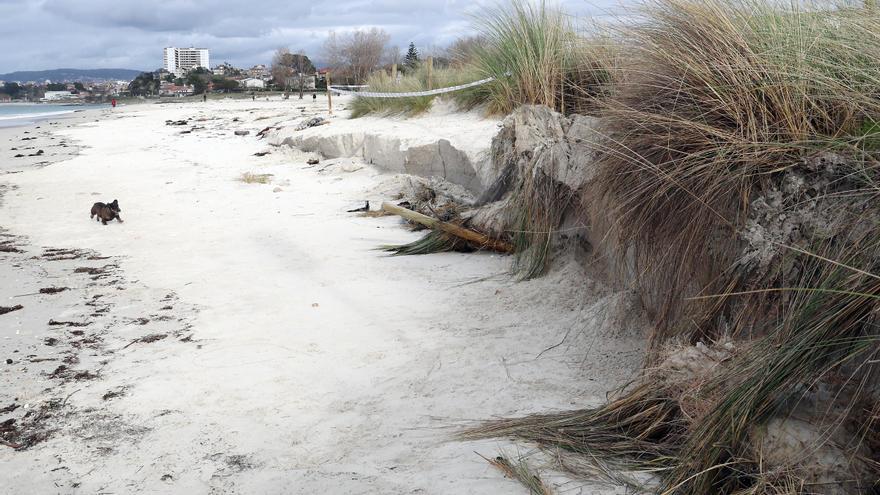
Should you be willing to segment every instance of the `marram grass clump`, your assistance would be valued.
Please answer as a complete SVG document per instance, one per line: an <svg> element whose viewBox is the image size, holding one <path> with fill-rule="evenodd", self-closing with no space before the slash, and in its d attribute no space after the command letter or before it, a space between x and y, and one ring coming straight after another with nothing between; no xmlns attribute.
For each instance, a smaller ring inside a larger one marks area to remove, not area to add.
<svg viewBox="0 0 880 495"><path fill-rule="evenodd" d="M851 197L874 189L880 148L871 145L878 135L873 126L880 118L880 74L874 62L880 58L880 21L875 11L829 6L824 10L777 6L751 1L733 3L720 1L652 0L641 11L642 22L619 33L628 55L612 97L605 100L599 132L607 138L596 145L599 176L585 198L585 208L610 226L607 238L634 273L639 273L638 285L651 311L657 313L659 341L683 331L697 338L715 338L725 329L712 327L722 320L733 323L732 332L750 333L751 315L760 318L769 310L765 302L774 293L757 293L750 297L751 313L732 315L725 298L687 298L755 289L742 270L732 271L742 253L738 239L749 222L756 222L754 200L790 190L795 182L816 185L800 202L820 198L819 189ZM781 260L765 261L763 277L772 281ZM807 242L783 236L777 242ZM830 164L820 164L823 154L833 157Z"/></svg>
<svg viewBox="0 0 880 495"><path fill-rule="evenodd" d="M678 0L649 0L636 15L638 22L622 23L618 33L623 63L614 78L614 87L601 101L596 177L579 195L591 228L639 293L656 327L651 344L651 366L656 368L662 347L674 341L691 344L732 338L744 345L685 388L649 372L615 400L599 408L491 422L468 432L467 437L513 436L532 441L551 451L559 449L580 454L593 467L582 474L631 470L658 474L657 492L670 494L875 493L880 475L880 448L877 444L880 347L880 207L877 202L880 165L880 69L880 18L877 11L857 6ZM793 457L781 461L765 455L758 432L807 414L818 434ZM804 463L833 441L843 460L831 467Z"/></svg>
<svg viewBox="0 0 880 495"><path fill-rule="evenodd" d="M427 70L424 64L408 71L398 79L394 79L384 70L373 73L366 82L369 92L388 93L397 93L418 92L434 89L450 87L474 81L473 72L459 68L449 68L435 69L431 72L430 85ZM370 114L378 114L387 115L394 114L415 115L426 112L430 109L435 99L443 96L432 96L402 97L387 98L367 97L355 97L350 104L352 119Z"/></svg>
<svg viewBox="0 0 880 495"><path fill-rule="evenodd" d="M559 9L542 2L537 3L515 0L507 5L485 10L477 16L475 24L483 42L470 51L467 65L480 78L495 77L493 82L456 93L456 100L466 107L486 105L490 113L508 114L517 106L525 104L541 104L564 113L586 113L595 107L595 99L604 96L610 89L617 55L613 43L600 36L581 36L569 15Z"/></svg>

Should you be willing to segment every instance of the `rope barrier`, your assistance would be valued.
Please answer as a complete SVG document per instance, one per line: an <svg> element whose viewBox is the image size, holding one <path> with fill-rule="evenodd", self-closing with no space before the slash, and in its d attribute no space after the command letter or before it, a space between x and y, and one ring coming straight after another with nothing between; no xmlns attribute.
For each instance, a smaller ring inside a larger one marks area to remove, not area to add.
<svg viewBox="0 0 880 495"><path fill-rule="evenodd" d="M388 93L357 91L350 91L338 88L345 87L351 86L330 86L331 91L342 94L354 95L359 97L380 98L400 98L409 97L432 96L456 91L481 85L495 80L494 76L484 79L465 84L450 87L424 91L414 92Z"/></svg>

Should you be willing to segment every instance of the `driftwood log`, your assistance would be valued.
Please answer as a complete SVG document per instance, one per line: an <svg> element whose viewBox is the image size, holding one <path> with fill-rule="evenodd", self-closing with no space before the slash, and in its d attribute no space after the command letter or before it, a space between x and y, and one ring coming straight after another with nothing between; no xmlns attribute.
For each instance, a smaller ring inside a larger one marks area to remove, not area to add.
<svg viewBox="0 0 880 495"><path fill-rule="evenodd" d="M435 230L439 230L471 242L483 248L505 253L513 252L514 248L512 244L502 240L489 237L479 232L433 218L414 211L386 202L382 202L382 209L387 212L393 214L398 215L406 219L423 225L428 228Z"/></svg>

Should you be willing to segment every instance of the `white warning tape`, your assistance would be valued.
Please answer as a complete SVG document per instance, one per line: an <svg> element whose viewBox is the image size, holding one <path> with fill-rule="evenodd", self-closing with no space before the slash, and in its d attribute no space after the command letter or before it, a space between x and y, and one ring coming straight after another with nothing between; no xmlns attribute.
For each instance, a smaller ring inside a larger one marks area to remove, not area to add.
<svg viewBox="0 0 880 495"><path fill-rule="evenodd" d="M335 92L342 94L354 95L359 97L382 98L400 98L409 97L432 96L456 91L485 84L495 80L494 76L480 80L465 84L449 87L417 92L381 93L377 92L355 91L350 91L342 89L338 86L331 85L330 89Z"/></svg>

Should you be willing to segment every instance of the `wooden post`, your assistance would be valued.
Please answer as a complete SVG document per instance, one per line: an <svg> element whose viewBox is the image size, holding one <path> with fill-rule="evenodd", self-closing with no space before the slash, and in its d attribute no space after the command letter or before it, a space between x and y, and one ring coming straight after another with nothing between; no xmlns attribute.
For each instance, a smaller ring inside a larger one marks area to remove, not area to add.
<svg viewBox="0 0 880 495"><path fill-rule="evenodd" d="M304 79L303 74L301 71L299 74L299 99L303 99L303 91L304 91L303 87Z"/></svg>
<svg viewBox="0 0 880 495"><path fill-rule="evenodd" d="M433 56L428 56L426 61L427 67L427 89L429 90L433 89L432 86L433 61Z"/></svg>
<svg viewBox="0 0 880 495"><path fill-rule="evenodd" d="M433 218L411 210L385 202L382 202L382 209L389 213L395 214L407 219L421 224L434 230L439 230L472 242L484 248L500 252L509 253L514 251L514 247L510 244L502 240L491 238L479 232Z"/></svg>
<svg viewBox="0 0 880 495"><path fill-rule="evenodd" d="M331 76L329 70L326 75L326 88L328 100L328 114L332 116L332 98L330 86L331 84Z"/></svg>
<svg viewBox="0 0 880 495"><path fill-rule="evenodd" d="M391 78L392 82L396 82L397 78L397 65L395 62L393 65L392 63L391 74Z"/></svg>

